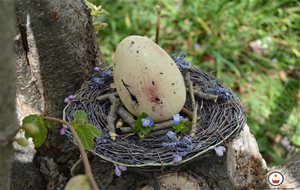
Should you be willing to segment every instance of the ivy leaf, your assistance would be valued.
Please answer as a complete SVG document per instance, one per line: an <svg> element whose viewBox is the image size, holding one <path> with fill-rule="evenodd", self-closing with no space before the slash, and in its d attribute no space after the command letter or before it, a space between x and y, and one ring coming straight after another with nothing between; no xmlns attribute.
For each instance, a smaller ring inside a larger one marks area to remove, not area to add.
<svg viewBox="0 0 300 190"><path fill-rule="evenodd" d="M77 110L74 114L74 124L75 122L78 126L80 125L84 125L88 123L89 123L87 115L85 111L81 110Z"/></svg>
<svg viewBox="0 0 300 190"><path fill-rule="evenodd" d="M188 122L180 121L177 125L173 125L172 127L173 129L176 133L180 133L182 135L186 134L190 129L190 122Z"/></svg>
<svg viewBox="0 0 300 190"><path fill-rule="evenodd" d="M136 134L142 139L144 138L146 134L149 134L154 127L156 125L146 126L146 127L142 125L142 120L143 118L147 118L149 116L144 112L140 114L137 119L134 123L133 132Z"/></svg>
<svg viewBox="0 0 300 190"><path fill-rule="evenodd" d="M32 136L34 145L38 148L39 147L45 142L47 135L48 131L46 127L46 123L42 116L41 116L34 114L35 115L30 115L24 118L22 122L22 127L25 131L25 136L27 139Z"/></svg>

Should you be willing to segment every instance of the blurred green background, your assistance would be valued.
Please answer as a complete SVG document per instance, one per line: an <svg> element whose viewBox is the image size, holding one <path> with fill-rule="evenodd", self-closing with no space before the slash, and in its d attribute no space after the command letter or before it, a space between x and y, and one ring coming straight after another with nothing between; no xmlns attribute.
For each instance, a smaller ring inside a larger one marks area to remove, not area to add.
<svg viewBox="0 0 300 190"><path fill-rule="evenodd" d="M300 1L294 0L169 0L163 0L159 43L169 54L176 53L186 53L188 61L192 62L194 66L208 72L212 72L221 80L238 94L248 114L248 124L257 139L261 153L270 165L282 163L293 155L300 148L300 82ZM156 27L156 10L157 0L89 0L87 2L92 14L104 60L107 64L111 64L114 51L118 43L126 36L135 34L147 36L154 40Z"/></svg>

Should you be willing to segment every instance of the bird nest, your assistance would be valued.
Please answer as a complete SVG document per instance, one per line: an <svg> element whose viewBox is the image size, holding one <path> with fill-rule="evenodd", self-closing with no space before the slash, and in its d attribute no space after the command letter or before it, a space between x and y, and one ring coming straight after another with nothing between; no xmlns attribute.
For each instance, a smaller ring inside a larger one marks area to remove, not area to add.
<svg viewBox="0 0 300 190"><path fill-rule="evenodd" d="M108 117L112 108L112 103L110 99L104 97L114 96L118 99L116 89L112 86L113 82L112 68L110 67L98 72L84 82L80 90L75 94L75 98L68 104L64 110L64 119L70 122L74 119L73 115L76 110L84 110L88 115L89 122L96 126L102 133L102 138L94 140L94 145L91 151L103 159L118 165L122 165L130 167L151 168L176 165L188 162L212 150L218 146L224 145L239 134L246 121L245 111L241 105L239 100L232 91L213 76L199 69L193 68L181 69L183 76L189 75L195 89L194 94L195 100L198 105L197 116L197 121L194 136L187 135L183 137L178 137L170 132L173 129L167 126L163 127L154 128L152 132L141 139L136 135L131 132L129 124L125 120L123 127L114 129L117 135L116 139L112 139L107 128L108 124ZM188 90L186 102L183 110L180 114L192 121L192 111L187 111L193 109L192 99L190 95L192 91ZM115 124L121 117L117 110ZM69 131L67 136L74 142L72 135ZM180 159L174 162L175 155L180 155ZM188 89L188 81L184 80ZM122 105L119 109L126 110ZM132 118L136 118L131 115Z"/></svg>

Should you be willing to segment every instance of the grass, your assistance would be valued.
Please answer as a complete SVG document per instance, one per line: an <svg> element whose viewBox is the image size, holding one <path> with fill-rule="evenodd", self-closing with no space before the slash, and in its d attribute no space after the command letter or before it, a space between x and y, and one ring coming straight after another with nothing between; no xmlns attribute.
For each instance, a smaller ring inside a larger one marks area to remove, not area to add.
<svg viewBox="0 0 300 190"><path fill-rule="evenodd" d="M300 69L299 65L300 49L300 2L296 0L215 0L208 1L204 0L163 0L163 4L160 33L161 33L159 44L170 54L175 52L188 54L187 60L191 61L194 66L209 72L213 71L216 76L235 91L239 96L248 113L248 123L258 142L261 151L266 160L271 164L281 163L291 156L294 152L299 150L300 144L300 92L299 87ZM96 14L94 18L97 22L108 23L106 28L99 28L98 35L105 62L111 64L114 51L118 43L126 36L135 34L147 36L154 40L155 35L156 15L155 7L157 2L152 0L143 1L133 0L90 0L93 4L102 6L107 13ZM261 44L265 49L256 53L249 45L255 41ZM287 149L282 142L290 142L291 146Z"/></svg>

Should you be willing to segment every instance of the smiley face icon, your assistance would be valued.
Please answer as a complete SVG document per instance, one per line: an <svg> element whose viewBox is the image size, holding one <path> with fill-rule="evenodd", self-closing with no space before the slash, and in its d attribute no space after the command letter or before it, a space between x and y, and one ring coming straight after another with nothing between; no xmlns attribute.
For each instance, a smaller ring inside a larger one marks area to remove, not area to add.
<svg viewBox="0 0 300 190"><path fill-rule="evenodd" d="M273 185L274 186L279 186L284 182L284 178L283 174L277 171L273 171L275 172L271 172L268 176L268 180L269 184Z"/></svg>

